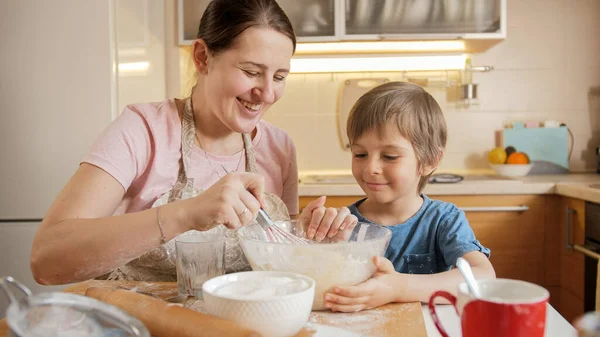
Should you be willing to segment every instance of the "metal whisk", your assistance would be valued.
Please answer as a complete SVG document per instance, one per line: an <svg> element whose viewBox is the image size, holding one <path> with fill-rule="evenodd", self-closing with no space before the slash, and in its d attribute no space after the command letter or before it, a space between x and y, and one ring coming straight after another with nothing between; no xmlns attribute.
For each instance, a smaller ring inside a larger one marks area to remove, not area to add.
<svg viewBox="0 0 600 337"><path fill-rule="evenodd" d="M290 233L274 224L266 212L261 208L258 213L257 220L258 224L262 227L265 232L266 236L268 242L283 243L308 244L313 241L307 239L298 237L291 233Z"/></svg>

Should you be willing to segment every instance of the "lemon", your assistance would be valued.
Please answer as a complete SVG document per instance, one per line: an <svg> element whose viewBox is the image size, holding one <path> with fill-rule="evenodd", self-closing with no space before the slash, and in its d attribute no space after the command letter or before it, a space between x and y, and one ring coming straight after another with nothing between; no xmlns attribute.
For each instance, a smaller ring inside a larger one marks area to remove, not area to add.
<svg viewBox="0 0 600 337"><path fill-rule="evenodd" d="M488 159L489 163L494 164L503 164L505 163L507 158L507 154L504 148L500 147L497 147L493 149L488 153Z"/></svg>

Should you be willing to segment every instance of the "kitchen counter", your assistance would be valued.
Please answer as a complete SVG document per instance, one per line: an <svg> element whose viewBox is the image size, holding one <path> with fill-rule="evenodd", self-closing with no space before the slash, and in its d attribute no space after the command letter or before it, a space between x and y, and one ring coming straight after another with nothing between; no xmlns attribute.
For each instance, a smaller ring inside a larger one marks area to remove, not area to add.
<svg viewBox="0 0 600 337"><path fill-rule="evenodd" d="M305 326L295 337L341 336L356 337L366 336L395 337L428 337L431 327L426 327L420 302L412 303L392 303L370 310L353 313L334 313L327 311L316 311L311 313L309 320ZM84 295L89 288L127 289L165 300L178 295L177 282L152 282L88 280L70 286L63 291L77 294ZM189 297L182 305L200 313L206 313L203 301ZM0 320L0 337L7 337L8 329L5 320ZM144 317L135 316L140 320L144 321ZM203 335L200 330L198 336Z"/></svg>
<svg viewBox="0 0 600 337"><path fill-rule="evenodd" d="M489 174L466 174L464 180L458 183L440 184L428 184L423 192L428 195L496 195L519 194L556 194L585 200L593 202L600 203L600 174L594 174L535 175L518 178L507 178ZM320 175L311 175L309 179L300 174L299 196L312 196L317 197L322 195L335 196L361 196L365 194L350 174L326 174Z"/></svg>
<svg viewBox="0 0 600 337"><path fill-rule="evenodd" d="M433 337L440 336L432 320L426 305L417 303L397 303L383 306L375 309L351 313L313 312L306 326L296 337L339 336L392 336L396 337L407 336L426 336ZM79 294L84 294L89 287L136 289L163 299L177 295L177 288L176 283L161 283L126 281L103 281L91 280L73 285L63 291ZM549 303L547 308L546 337L576 337L576 331ZM450 336L460 336L460 321L453 306L447 305L437 305L437 311L441 321ZM203 305L198 305L201 301L189 298L185 305L199 312L203 312ZM0 320L0 337L7 336L7 326L5 320Z"/></svg>

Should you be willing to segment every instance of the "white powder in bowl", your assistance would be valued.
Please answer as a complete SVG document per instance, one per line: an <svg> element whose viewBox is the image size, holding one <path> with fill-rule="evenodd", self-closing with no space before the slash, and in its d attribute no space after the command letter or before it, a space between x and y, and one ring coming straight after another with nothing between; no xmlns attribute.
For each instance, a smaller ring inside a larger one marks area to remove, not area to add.
<svg viewBox="0 0 600 337"><path fill-rule="evenodd" d="M323 297L326 292L331 291L334 286L347 286L360 284L372 276L376 268L372 261L372 256L379 255L378 246L365 244L362 251L356 256L347 251L338 251L331 249L326 245L297 245L289 247L290 251L283 254L274 254L265 258L264 262L248 259L254 270L273 271L288 271L306 275L316 281L314 300L312 310L326 310ZM338 247L342 249L350 250L346 247Z"/></svg>
<svg viewBox="0 0 600 337"><path fill-rule="evenodd" d="M215 295L220 296L239 299L253 300L260 299L266 299L298 293L309 288L310 284L303 279L287 277L267 276L267 277L248 280L240 280L223 285L215 291Z"/></svg>

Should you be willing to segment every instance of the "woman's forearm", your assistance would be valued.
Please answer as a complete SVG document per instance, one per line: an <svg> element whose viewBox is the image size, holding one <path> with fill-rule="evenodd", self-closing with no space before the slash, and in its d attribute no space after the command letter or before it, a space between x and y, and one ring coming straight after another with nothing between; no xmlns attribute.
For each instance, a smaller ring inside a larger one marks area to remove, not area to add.
<svg viewBox="0 0 600 337"><path fill-rule="evenodd" d="M34 240L31 257L31 269L36 281L41 284L62 284L80 281L100 276L122 265L160 245L161 235L157 220L157 209L151 209L140 212L94 219L68 219L53 223L42 222ZM160 213L164 234L167 241L187 230L184 216L176 204L172 203L162 206Z"/></svg>

